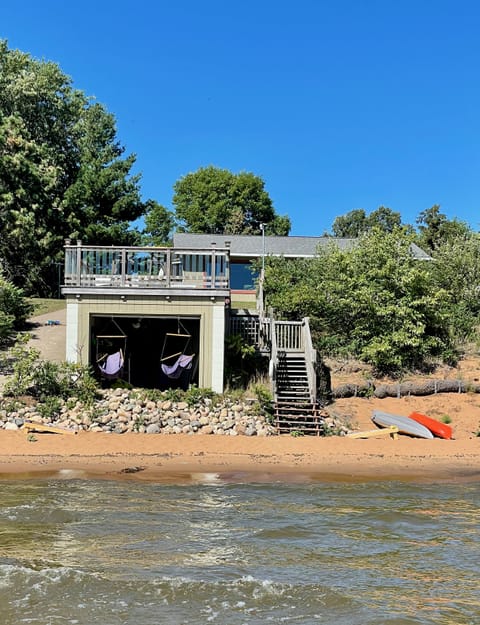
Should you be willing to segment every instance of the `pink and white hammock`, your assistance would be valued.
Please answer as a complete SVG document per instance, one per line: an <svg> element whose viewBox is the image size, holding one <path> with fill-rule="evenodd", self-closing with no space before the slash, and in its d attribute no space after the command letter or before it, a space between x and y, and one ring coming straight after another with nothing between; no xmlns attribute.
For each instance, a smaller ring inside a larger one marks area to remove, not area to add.
<svg viewBox="0 0 480 625"><path fill-rule="evenodd" d="M119 351L109 355L105 359L103 364L99 364L99 368L101 372L105 377L110 378L114 378L118 377L121 373L124 365L124 357L121 348Z"/></svg>
<svg viewBox="0 0 480 625"><path fill-rule="evenodd" d="M161 368L164 374L171 379L178 379L182 375L183 371L191 369L194 355L189 355L181 354L174 363L174 364L170 366L163 363L161 366Z"/></svg>

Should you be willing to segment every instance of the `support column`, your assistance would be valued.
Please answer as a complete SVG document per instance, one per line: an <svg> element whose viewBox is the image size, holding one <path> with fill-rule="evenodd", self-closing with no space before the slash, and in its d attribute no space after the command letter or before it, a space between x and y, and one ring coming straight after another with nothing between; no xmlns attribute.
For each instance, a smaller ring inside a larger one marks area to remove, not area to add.
<svg viewBox="0 0 480 625"><path fill-rule="evenodd" d="M212 313L212 372L211 387L214 392L219 393L223 393L224 370L224 350L225 328L225 313L224 306L214 305Z"/></svg>
<svg viewBox="0 0 480 625"><path fill-rule="evenodd" d="M69 362L76 363L80 361L80 356L78 348L79 340L78 334L79 332L79 302L75 299L67 298L66 305L66 361Z"/></svg>

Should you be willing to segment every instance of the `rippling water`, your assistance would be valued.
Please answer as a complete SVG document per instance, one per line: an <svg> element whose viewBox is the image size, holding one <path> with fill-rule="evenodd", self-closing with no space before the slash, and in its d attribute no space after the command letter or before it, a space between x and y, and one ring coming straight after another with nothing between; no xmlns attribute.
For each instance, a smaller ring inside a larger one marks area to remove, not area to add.
<svg viewBox="0 0 480 625"><path fill-rule="evenodd" d="M180 483L170 480L160 484L72 479L0 480L0 622L4 625L32 624L125 625L181 625L207 623L230 625L271 623L355 625L480 624L479 573L480 549L479 518L480 484L423 484L399 482L356 483L311 481L296 484L231 481L215 475L203 475Z"/></svg>

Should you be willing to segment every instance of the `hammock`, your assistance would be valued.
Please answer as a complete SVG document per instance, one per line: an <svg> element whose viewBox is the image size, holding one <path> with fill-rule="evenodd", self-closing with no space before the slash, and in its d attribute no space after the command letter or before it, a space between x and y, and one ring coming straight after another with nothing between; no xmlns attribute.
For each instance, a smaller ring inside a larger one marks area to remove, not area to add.
<svg viewBox="0 0 480 625"><path fill-rule="evenodd" d="M95 338L96 348L96 363L100 373L104 378L112 380L122 376L125 362L127 346L127 336L123 331L119 324L114 317L111 317L102 328L104 332L110 330L111 333L96 334ZM127 360L128 376L129 378L129 372L128 362Z"/></svg>
<svg viewBox="0 0 480 625"><path fill-rule="evenodd" d="M99 368L103 375L107 378L113 379L114 378L119 377L122 371L124 363L124 359L122 350L120 349L119 351L114 353L107 356L102 364L99 363Z"/></svg>
<svg viewBox="0 0 480 625"><path fill-rule="evenodd" d="M181 354L174 363L174 364L170 366L163 363L161 366L162 371L168 378L173 379L177 379L181 376L184 371L192 368L192 362L195 354L189 355Z"/></svg>

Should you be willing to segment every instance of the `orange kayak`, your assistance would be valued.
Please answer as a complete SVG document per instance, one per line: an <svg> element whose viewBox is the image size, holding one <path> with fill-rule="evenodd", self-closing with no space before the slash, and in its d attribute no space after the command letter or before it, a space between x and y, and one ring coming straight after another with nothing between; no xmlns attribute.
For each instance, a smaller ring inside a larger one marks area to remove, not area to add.
<svg viewBox="0 0 480 625"><path fill-rule="evenodd" d="M448 425L427 416L421 413L417 412L412 412L409 416L411 419L423 425L428 429L436 436L440 438L447 439L451 439L453 433L452 428Z"/></svg>

